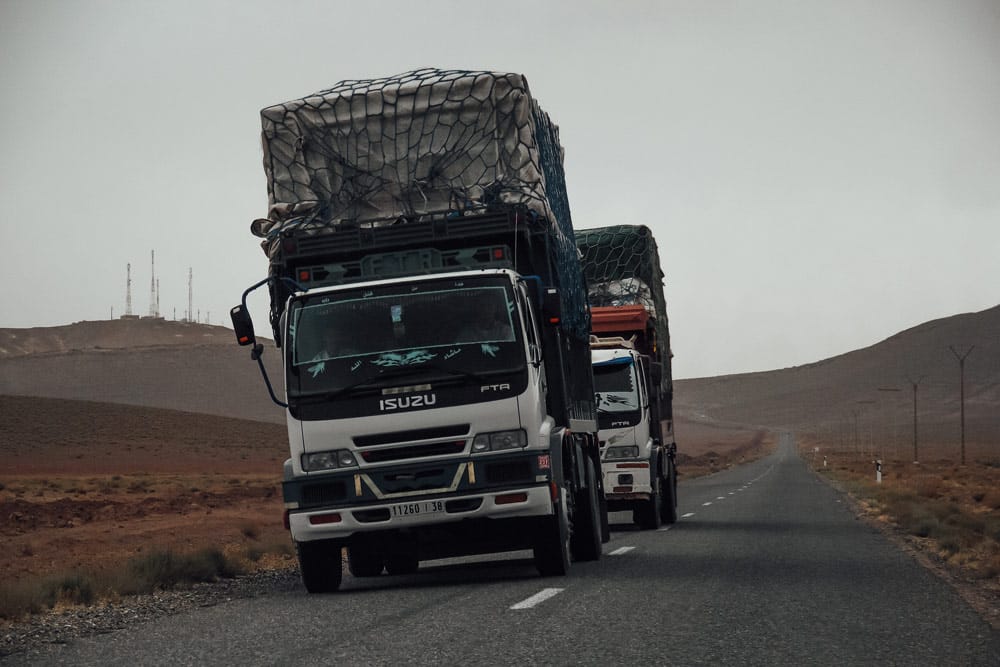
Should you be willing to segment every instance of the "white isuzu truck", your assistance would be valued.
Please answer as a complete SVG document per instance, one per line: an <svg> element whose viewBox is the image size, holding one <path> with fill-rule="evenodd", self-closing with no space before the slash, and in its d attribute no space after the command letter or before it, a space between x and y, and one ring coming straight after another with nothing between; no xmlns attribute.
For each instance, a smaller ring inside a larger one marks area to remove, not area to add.
<svg viewBox="0 0 1000 667"><path fill-rule="evenodd" d="M644 226L619 225L576 232L588 285L591 310L591 342L605 498L608 511L632 510L634 522L646 530L677 521L676 443L673 430L671 357L668 322L657 246L650 230Z"/></svg>
<svg viewBox="0 0 1000 667"><path fill-rule="evenodd" d="M413 573L421 560L529 548L542 575L565 575L572 560L594 560L600 557L604 511L585 286L569 214L557 128L531 96L523 75L428 69L380 79L343 81L332 89L262 110L264 157L270 200L269 217L252 225L270 259L269 277L249 289L231 314L237 337L261 363L246 296L261 285L270 290L272 330L284 360L284 396L278 396L264 373L271 396L286 409L291 454L284 467L285 521L297 550L302 578L309 593L335 591L342 582L341 555L344 548L354 576Z"/></svg>

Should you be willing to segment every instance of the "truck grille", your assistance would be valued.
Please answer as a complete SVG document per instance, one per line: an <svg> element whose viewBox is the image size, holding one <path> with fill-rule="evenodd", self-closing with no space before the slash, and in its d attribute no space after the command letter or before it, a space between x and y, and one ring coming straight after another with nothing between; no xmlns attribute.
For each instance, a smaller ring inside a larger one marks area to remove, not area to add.
<svg viewBox="0 0 1000 667"><path fill-rule="evenodd" d="M345 483L341 481L335 482L328 482L304 485L302 489L302 501L308 505L317 505L328 504L344 500L347 496L347 489Z"/></svg>
<svg viewBox="0 0 1000 667"><path fill-rule="evenodd" d="M386 444L405 443L422 440L448 438L469 435L470 424L456 424L447 426L363 435L354 436L352 439L356 447L361 448Z"/></svg>
<svg viewBox="0 0 1000 667"><path fill-rule="evenodd" d="M465 440L452 442L417 445L366 451L360 453L362 458L369 463L376 463L434 456L439 456L460 453L464 451L466 444Z"/></svg>

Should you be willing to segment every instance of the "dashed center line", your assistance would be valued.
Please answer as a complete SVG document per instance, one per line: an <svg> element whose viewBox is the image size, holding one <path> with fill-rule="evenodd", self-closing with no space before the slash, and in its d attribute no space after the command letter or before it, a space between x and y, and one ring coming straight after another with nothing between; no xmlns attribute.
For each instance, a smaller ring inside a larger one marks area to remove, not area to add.
<svg viewBox="0 0 1000 667"><path fill-rule="evenodd" d="M636 548L632 546L625 546L617 549L608 554L613 556L617 555L622 555Z"/></svg>
<svg viewBox="0 0 1000 667"><path fill-rule="evenodd" d="M690 512L682 515L681 518L688 518L695 515L695 513L691 512Z"/></svg>
<svg viewBox="0 0 1000 667"><path fill-rule="evenodd" d="M712 502L710 501L703 503L703 506L708 506L712 505Z"/></svg>
<svg viewBox="0 0 1000 667"><path fill-rule="evenodd" d="M723 500L726 498L722 496L720 496L715 499L717 500Z"/></svg>
<svg viewBox="0 0 1000 667"><path fill-rule="evenodd" d="M674 526L672 525L667 525L658 529L658 532L665 532L670 530Z"/></svg>
<svg viewBox="0 0 1000 667"><path fill-rule="evenodd" d="M553 597L564 590L563 588L547 588L526 599L511 606L511 610L529 609Z"/></svg>

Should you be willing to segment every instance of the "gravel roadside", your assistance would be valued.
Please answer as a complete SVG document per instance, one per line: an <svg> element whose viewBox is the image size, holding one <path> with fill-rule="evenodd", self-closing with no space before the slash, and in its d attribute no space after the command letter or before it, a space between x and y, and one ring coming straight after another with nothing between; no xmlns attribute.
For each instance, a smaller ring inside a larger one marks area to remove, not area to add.
<svg viewBox="0 0 1000 667"><path fill-rule="evenodd" d="M109 633L195 608L212 606L236 599L248 598L302 588L297 567L293 565L289 569L268 570L211 583L199 584L187 589L158 592L150 595L131 596L114 603L100 603L87 607L75 607L34 616L26 620L0 625L0 661L28 662L40 656L53 644L64 644L78 638Z"/></svg>

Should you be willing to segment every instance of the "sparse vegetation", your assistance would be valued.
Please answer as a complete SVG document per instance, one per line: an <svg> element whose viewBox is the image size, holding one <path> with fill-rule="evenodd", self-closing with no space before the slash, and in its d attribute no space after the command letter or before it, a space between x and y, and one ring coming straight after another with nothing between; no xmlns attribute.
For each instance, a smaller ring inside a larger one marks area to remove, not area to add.
<svg viewBox="0 0 1000 667"><path fill-rule="evenodd" d="M870 519L895 528L918 550L934 556L964 579L977 581L976 586L1000 597L1000 504L1000 471L987 460L958 468L951 461L923 462L918 465L896 461L885 461L885 467L893 472L884 476L882 485L877 484L871 471L871 462L849 452L826 451L829 464L825 469L819 462L818 471L836 480L859 502L863 511Z"/></svg>
<svg viewBox="0 0 1000 667"><path fill-rule="evenodd" d="M207 548L188 554L178 554L163 549L133 559L119 569L94 573L73 572L40 579L28 579L0 585L0 619L14 619L51 609L57 605L90 605L99 600L125 595L141 594L187 586L195 583L216 581L221 578L232 578L244 572L245 568L239 560L227 556L218 548Z"/></svg>

